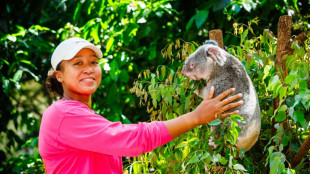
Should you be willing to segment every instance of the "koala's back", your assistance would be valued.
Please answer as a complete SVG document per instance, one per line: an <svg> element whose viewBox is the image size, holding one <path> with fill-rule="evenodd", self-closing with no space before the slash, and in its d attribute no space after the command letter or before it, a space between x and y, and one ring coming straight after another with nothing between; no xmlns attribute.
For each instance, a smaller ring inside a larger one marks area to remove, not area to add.
<svg viewBox="0 0 310 174"><path fill-rule="evenodd" d="M239 134L239 138L237 144L237 148L239 149L243 146L247 152L250 148L254 145L258 138L260 130L261 122L261 117L258 99L256 92L251 80L242 64L238 59L233 56L228 54L227 57L227 61L223 67L219 66L214 68L211 78L207 82L207 87L209 92L211 85L215 87L214 97L218 95L226 90L230 88L236 88L235 94L239 93L243 93L243 98L244 104L236 109L240 110L239 114L246 120L247 124L238 123L242 131ZM231 110L226 111L231 113Z"/></svg>

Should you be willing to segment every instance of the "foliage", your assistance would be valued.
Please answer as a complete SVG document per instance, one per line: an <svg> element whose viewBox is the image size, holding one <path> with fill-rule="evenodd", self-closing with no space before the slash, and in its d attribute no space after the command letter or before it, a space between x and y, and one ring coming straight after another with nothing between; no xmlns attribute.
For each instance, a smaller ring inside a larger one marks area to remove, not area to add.
<svg viewBox="0 0 310 174"><path fill-rule="evenodd" d="M25 143L23 138L29 139L32 136L37 136L37 132L39 128L41 114L44 110L45 106L41 104L47 101L42 96L44 95L38 82L41 77L39 72L42 70L45 65L40 57L46 53L51 48L48 42L42 42L42 36L51 30L48 28L35 25L27 29L17 25L17 32L12 34L7 34L1 37L0 42L0 49L2 53L0 61L0 74L1 78L0 95L1 108L0 115L1 115L0 120L1 126L0 130L1 134L1 143L4 148L1 148L1 160L5 160L5 158L10 156ZM22 135L20 132L25 129L27 130ZM27 156L22 157L28 161ZM28 60L30 56L33 60ZM17 166L15 170L19 170Z"/></svg>
<svg viewBox="0 0 310 174"><path fill-rule="evenodd" d="M222 146L213 149L208 146L208 139L210 138L209 125L217 125L221 122L216 120L208 125L199 127L162 147L134 159L133 163L126 168L130 172L136 173L153 171L157 173L206 173L210 172L239 173L245 172L254 173L265 173L267 165L271 173L309 173L309 155L294 169L289 165L301 144L309 133L309 109L310 105L309 78L310 38L301 47L296 41L292 45L293 53L285 57L287 67L289 74L284 78L281 70L277 70L275 59L277 39L269 30L265 30L263 34L250 38L249 33L254 34L251 24L256 24L249 21L249 25L239 24L234 24L236 36L240 38L240 46L232 46L227 49L243 63L254 84L258 94L262 115L262 126L261 135L255 146L246 154L241 150L238 157L233 147L236 141L232 141L238 134L235 127L230 125L231 130L225 128L221 130L221 137L217 140ZM132 90L140 99L141 103L146 104L153 120L165 120L174 118L192 110L200 102L196 95L193 95L193 82L180 74L181 65L176 73L164 66L160 66L154 74L148 70L141 73ZM183 59L194 50L198 44L182 43L178 40L168 45L163 52L163 55L171 59ZM279 98L279 108L274 108L275 98ZM275 128L275 134L271 133ZM176 50L174 54L173 46Z"/></svg>
<svg viewBox="0 0 310 174"><path fill-rule="evenodd" d="M218 119L210 123L206 126L201 126L176 139L164 146L158 148L151 152L136 158L126 167L125 171L132 173L147 173L151 172L160 173L176 173L223 172L227 171L234 172L246 172L245 168L234 159L238 157L236 147L235 148L238 135L237 121L244 121L240 116L235 115L223 121L222 127L217 128L222 129L220 138L214 142L220 145L214 149L208 145L208 139L216 132L210 133L210 126L218 126L222 121ZM193 95L193 81L191 81L180 73L180 67L176 73L165 66L161 66L157 69L156 74L152 73L148 70L141 72L139 76L140 80L135 82L131 91L140 97L140 103L147 104L147 109L151 116L151 120L165 120L172 119L191 111L201 100L196 96ZM176 40L175 47L178 51L173 55L182 60L195 50L197 44L193 43L184 43L181 45L181 40ZM169 44L163 52L168 58L172 58L172 44ZM244 153L240 153L243 159ZM199 87L200 83L194 85Z"/></svg>
<svg viewBox="0 0 310 174"><path fill-rule="evenodd" d="M40 174L44 173L44 169L42 160L39 154L39 152L37 146L38 142L38 138L35 138L28 140L22 147L24 150L31 151L24 154L19 155L18 157L14 157L10 158L7 162L6 168L2 169L2 171L0 172L7 173L27 173Z"/></svg>
<svg viewBox="0 0 310 174"><path fill-rule="evenodd" d="M246 30L240 33L241 39L241 45L231 49L235 55L246 63L247 70L252 78L257 90L262 111L263 124L262 129L261 138L266 145L264 148L267 158L266 165L269 164L270 172L279 173L291 173L290 169L290 164L294 155L308 134L309 126L309 106L308 102L309 92L309 44L309 38L305 43L300 46L295 41L292 45L293 53L284 57L289 74L285 77L281 74L282 70L277 70L277 66L275 63L276 43L276 39L268 29L260 36L249 39L247 39L247 34L250 32ZM301 168L295 168L297 173L307 172L309 168L309 161L304 161ZM279 98L279 108L274 108L275 98ZM274 135L270 130L275 129L276 133Z"/></svg>

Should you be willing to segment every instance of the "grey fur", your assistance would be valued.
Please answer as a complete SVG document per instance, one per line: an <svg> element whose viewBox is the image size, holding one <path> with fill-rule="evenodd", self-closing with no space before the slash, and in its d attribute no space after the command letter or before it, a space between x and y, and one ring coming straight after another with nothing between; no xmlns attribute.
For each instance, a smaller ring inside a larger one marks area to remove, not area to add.
<svg viewBox="0 0 310 174"><path fill-rule="evenodd" d="M212 40L206 40L204 43L204 45L211 44L218 46L218 43L216 41Z"/></svg>
<svg viewBox="0 0 310 174"><path fill-rule="evenodd" d="M183 68L182 73L193 80L205 79L207 86L198 91L198 95L204 99L210 90L211 86L214 86L215 90L214 97L226 90L233 87L236 88L235 93L242 93L244 104L237 108L240 112L239 114L246 120L247 124L238 123L241 130L242 130L237 141L237 149L244 147L246 151L254 145L258 138L260 132L261 120L260 108L256 92L251 80L241 62L236 58L217 46L216 42L211 41L207 41L204 45L200 46L195 52L188 57Z"/></svg>

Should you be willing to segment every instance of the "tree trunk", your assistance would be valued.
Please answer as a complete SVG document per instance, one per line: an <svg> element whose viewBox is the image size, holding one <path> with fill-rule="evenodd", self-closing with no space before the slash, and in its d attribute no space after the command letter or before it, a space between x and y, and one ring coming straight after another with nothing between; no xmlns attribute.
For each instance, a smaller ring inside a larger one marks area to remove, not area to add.
<svg viewBox="0 0 310 174"><path fill-rule="evenodd" d="M290 16L284 15L279 18L278 27L277 45L276 58L276 64L278 68L278 72L281 72L279 68L283 69L282 70L282 77L284 77L283 80L287 75L287 69L285 65L285 61L283 61L283 58L286 52L287 47L290 43L291 33L292 17Z"/></svg>
<svg viewBox="0 0 310 174"><path fill-rule="evenodd" d="M222 30L218 29L214 29L216 30L211 30L209 33L209 39L211 40L215 40L218 44L220 48L224 49L223 39L223 35Z"/></svg>
<svg viewBox="0 0 310 174"><path fill-rule="evenodd" d="M276 65L277 71L280 77L280 79L284 79L287 75L288 74L287 69L285 65L285 60L283 60L283 58L288 52L287 48L290 44L291 33L292 17L290 16L284 15L279 18L278 27L277 45L276 56ZM280 99L278 97L274 99L274 109L278 108ZM272 121L272 135L274 135L276 134L276 130L274 127L274 126L276 123L274 119Z"/></svg>
<svg viewBox="0 0 310 174"><path fill-rule="evenodd" d="M308 135L308 136L298 151L295 155L292 161L291 166L292 169L296 167L307 154L310 148L310 135Z"/></svg>

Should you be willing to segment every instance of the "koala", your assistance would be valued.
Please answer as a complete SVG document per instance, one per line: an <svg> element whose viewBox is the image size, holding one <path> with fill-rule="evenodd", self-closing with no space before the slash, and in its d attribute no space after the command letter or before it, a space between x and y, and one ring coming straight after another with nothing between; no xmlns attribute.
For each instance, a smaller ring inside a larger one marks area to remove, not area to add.
<svg viewBox="0 0 310 174"><path fill-rule="evenodd" d="M245 118L246 124L238 123L238 125L241 129L237 143L237 150L243 147L247 152L256 142L260 133L261 121L261 114L257 94L250 78L241 62L235 57L219 47L216 41L208 40L186 59L185 64L182 70L183 74L191 79L195 80L206 79L206 86L197 92L200 97L205 98L209 92L212 86L214 86L214 97L230 88L234 88L236 89L235 93L242 93L244 104L236 108L240 111L239 115ZM211 131L215 131L214 127Z"/></svg>

